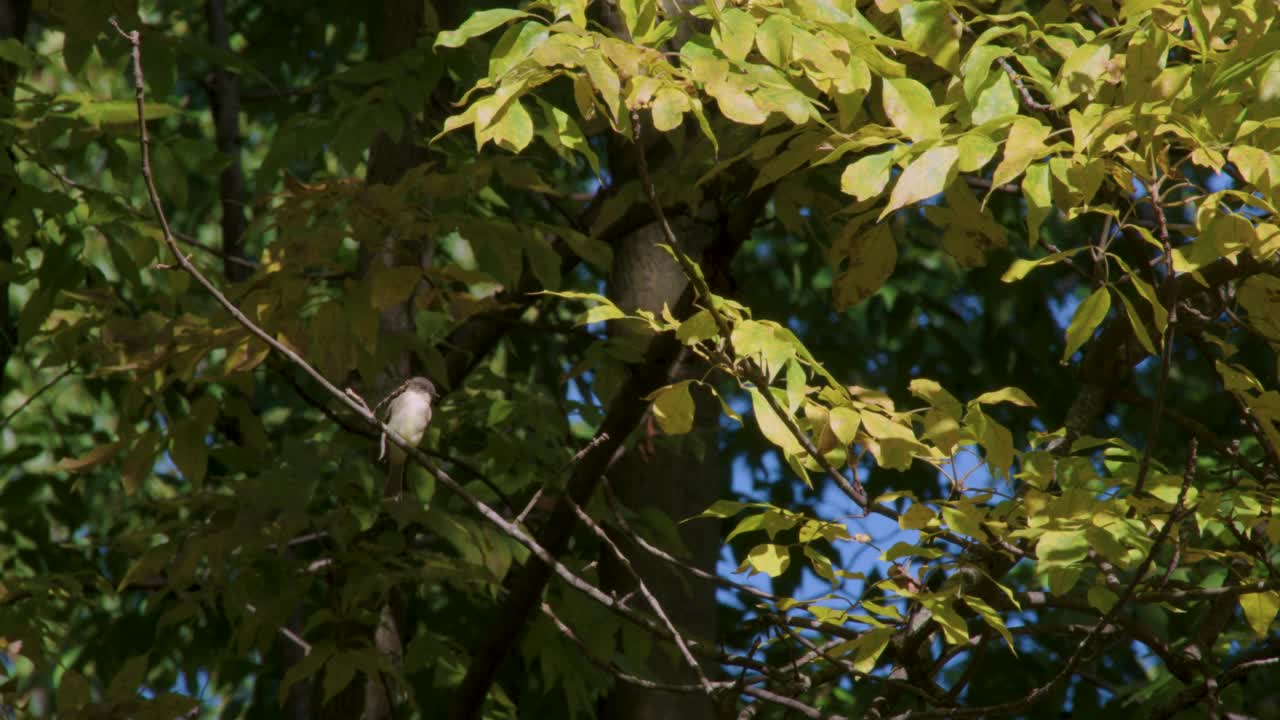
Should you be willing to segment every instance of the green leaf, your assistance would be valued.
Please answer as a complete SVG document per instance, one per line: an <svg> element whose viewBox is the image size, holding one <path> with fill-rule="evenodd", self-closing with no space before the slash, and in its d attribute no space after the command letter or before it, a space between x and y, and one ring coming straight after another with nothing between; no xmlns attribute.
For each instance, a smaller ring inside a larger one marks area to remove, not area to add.
<svg viewBox="0 0 1280 720"><path fill-rule="evenodd" d="M591 147L580 127L571 115L540 98L535 98L544 116L545 136L554 149L562 148L580 154L585 158L595 174L599 176L601 171L597 154ZM579 255L585 259L592 261L586 255ZM565 238L568 242L572 243L571 238Z"/></svg>
<svg viewBox="0 0 1280 720"><path fill-rule="evenodd" d="M879 220L896 210L910 204L924 200L939 194L955 179L956 173L955 165L959 155L959 149L953 146L931 148L913 161L901 174L891 194L889 203L879 216Z"/></svg>
<svg viewBox="0 0 1280 720"><path fill-rule="evenodd" d="M777 13L769 16L756 30L755 42L761 53L772 65L784 69L790 63L792 46L792 22L785 14Z"/></svg>
<svg viewBox="0 0 1280 720"><path fill-rule="evenodd" d="M1096 585L1087 590L1087 602L1093 607L1103 613L1109 613L1119 598L1114 592L1104 586Z"/></svg>
<svg viewBox="0 0 1280 720"><path fill-rule="evenodd" d="M130 700L136 698L139 692L144 686L149 662L147 653L129 658L115 673L107 690L107 697L113 700L120 701Z"/></svg>
<svg viewBox="0 0 1280 720"><path fill-rule="evenodd" d="M855 671L863 673L870 673L875 667L879 658L894 635L894 628L885 628L874 628L863 633L857 637L840 643L831 648L829 655L834 658L847 658L846 662L850 663Z"/></svg>
<svg viewBox="0 0 1280 720"><path fill-rule="evenodd" d="M1066 363L1073 354L1087 341L1091 338L1095 330L1105 318L1110 308L1110 292L1108 287L1104 286L1097 289L1092 293L1080 304L1067 329L1066 336L1066 346L1061 362Z"/></svg>
<svg viewBox="0 0 1280 720"><path fill-rule="evenodd" d="M607 243L567 228L555 227L550 229L564 241L575 254L597 270L607 273L612 266L612 249Z"/></svg>
<svg viewBox="0 0 1280 720"><path fill-rule="evenodd" d="M935 519L936 515L932 509L922 503L915 503L910 506L907 511L900 514L898 519L900 528L904 530L923 530L928 528Z"/></svg>
<svg viewBox="0 0 1280 720"><path fill-rule="evenodd" d="M941 549L930 547L924 547L899 541L887 550L883 552L880 559L886 562L890 562L903 557L921 557L931 559L941 557L945 554Z"/></svg>
<svg viewBox="0 0 1280 720"><path fill-rule="evenodd" d="M723 115L730 120L740 124L753 125L763 124L768 118L769 113L763 110L749 94L741 82L735 82L732 78L728 81L708 85L707 90L710 95L715 98Z"/></svg>
<svg viewBox="0 0 1280 720"><path fill-rule="evenodd" d="M883 110L895 127L914 142L939 138L941 134L941 125L939 112L928 89L922 83L910 78L888 78L884 80L883 95Z"/></svg>
<svg viewBox="0 0 1280 720"><path fill-rule="evenodd" d="M865 156L846 166L841 178L841 191L854 196L857 201L863 202L882 193L890 178L890 172L899 151L895 149L884 152Z"/></svg>
<svg viewBox="0 0 1280 720"><path fill-rule="evenodd" d="M1050 591L1054 595L1064 595L1071 591L1079 579L1082 573L1082 568L1078 566L1070 567L1052 567L1047 570L1046 575Z"/></svg>
<svg viewBox="0 0 1280 720"><path fill-rule="evenodd" d="M991 606L980 598L964 594L962 600L980 615L987 624L998 632L1006 642L1011 652L1016 656L1017 652L1012 640L1012 636L1000 614Z"/></svg>
<svg viewBox="0 0 1280 720"><path fill-rule="evenodd" d="M1041 535L1036 546L1036 554L1038 561L1042 568L1055 567L1062 567L1075 564L1083 560L1087 557L1089 546L1085 532L1081 530L1049 531Z"/></svg>
<svg viewBox="0 0 1280 720"><path fill-rule="evenodd" d="M698 517L707 517L726 518L731 517L749 506L743 503L726 500L717 500L706 510L701 513Z"/></svg>
<svg viewBox="0 0 1280 720"><path fill-rule="evenodd" d="M958 644L967 642L969 638L966 621L955 610L950 599L933 597L928 599L922 598L922 603L932 612L932 620L942 628L946 642L950 644Z"/></svg>
<svg viewBox="0 0 1280 720"><path fill-rule="evenodd" d="M980 509L968 504L959 504L954 506L945 505L940 509L943 519L947 526L960 533L979 540L985 540L986 535L982 530L981 522L983 513Z"/></svg>
<svg viewBox="0 0 1280 720"><path fill-rule="evenodd" d="M655 129L661 132L668 132L680 126L683 121L683 115L691 109L691 105L688 95L678 89L670 88L664 88L657 91L651 104L651 112Z"/></svg>
<svg viewBox="0 0 1280 720"><path fill-rule="evenodd" d="M862 232L861 222L853 221L846 226L845 230L832 248L831 255L838 272L832 287L836 309L842 311L856 305L877 292L892 274L897 262L897 247L888 224L878 224L869 232Z"/></svg>
<svg viewBox="0 0 1280 720"><path fill-rule="evenodd" d="M590 308L578 321L578 325L588 325L599 322L603 322L627 317L625 313L614 305L609 304L607 305L600 305Z"/></svg>
<svg viewBox="0 0 1280 720"><path fill-rule="evenodd" d="M854 409L843 406L838 406L829 410L828 421L831 431L839 440L843 446L847 447L853 443L858 429L861 423L861 415Z"/></svg>
<svg viewBox="0 0 1280 720"><path fill-rule="evenodd" d="M488 78L497 84L502 76L530 55L535 49L546 41L550 34L548 28L540 22L528 21L508 28L494 47L489 59Z"/></svg>
<svg viewBox="0 0 1280 720"><path fill-rule="evenodd" d="M1023 407L1036 407L1036 403L1021 389L1014 387L1008 387L995 391L987 392L975 398L973 402L979 404L989 404L1008 403Z"/></svg>
<svg viewBox="0 0 1280 720"><path fill-rule="evenodd" d="M960 153L957 163L957 167L960 172L976 172L986 165L994 155L997 149L996 143L987 135L974 131L960 137L956 142Z"/></svg>
<svg viewBox="0 0 1280 720"><path fill-rule="evenodd" d="M1070 102L1082 93L1093 93L1105 75L1111 55L1110 45L1103 43L1088 43L1077 48L1069 55L1061 67L1058 79L1050 94L1050 98L1055 106L1060 107Z"/></svg>
<svg viewBox="0 0 1280 720"><path fill-rule="evenodd" d="M325 665L323 695L323 702L326 703L348 686L354 677L357 665L356 652L345 652L333 656Z"/></svg>
<svg viewBox="0 0 1280 720"><path fill-rule="evenodd" d="M12 37L0 40L0 61L11 63L25 70L33 68L40 62L41 56L25 47L20 40Z"/></svg>
<svg viewBox="0 0 1280 720"><path fill-rule="evenodd" d="M676 332L677 338L686 345L692 345L718 336L719 330L713 315L710 311L705 309L699 311L682 323Z"/></svg>
<svg viewBox="0 0 1280 720"><path fill-rule="evenodd" d="M713 27L711 37L715 46L723 52L726 57L736 62L743 62L755 43L756 21L749 13L737 8L726 8L721 14L720 21Z"/></svg>
<svg viewBox="0 0 1280 720"><path fill-rule="evenodd" d="M1027 205L1027 239L1030 246L1036 246L1040 239L1040 230L1052 209L1051 173L1046 163L1036 163L1026 168L1026 173L1021 184L1022 193Z"/></svg>
<svg viewBox="0 0 1280 720"><path fill-rule="evenodd" d="M199 487L203 482L207 470L208 448L206 442L207 424L195 418L190 418L175 423L171 435L170 455L174 463L185 478L195 487Z"/></svg>
<svg viewBox="0 0 1280 720"><path fill-rule="evenodd" d="M471 39L484 34L514 19L524 17L534 17L528 13L512 9L494 9L475 12L460 26L454 30L441 32L437 38L434 47L459 47Z"/></svg>
<svg viewBox="0 0 1280 720"><path fill-rule="evenodd" d="M1271 591L1240 595L1239 602L1249 626L1258 638L1266 637L1280 607L1280 592Z"/></svg>
<svg viewBox="0 0 1280 720"><path fill-rule="evenodd" d="M960 45L949 16L949 7L946 3L935 0L914 0L898 9L903 38L912 49L922 56L932 61L944 69L954 73L958 68Z"/></svg>
<svg viewBox="0 0 1280 720"><path fill-rule="evenodd" d="M803 452L802 447L797 439L763 396L759 389L751 388L750 392L752 399L753 413L762 433L770 442L782 449L785 456L799 455Z"/></svg>
<svg viewBox="0 0 1280 720"><path fill-rule="evenodd" d="M478 133L479 145L483 145L484 141L491 139L499 146L513 153L519 153L532 141L534 134L532 117L520 101L516 100L509 103L504 111L494 122Z"/></svg>
<svg viewBox="0 0 1280 720"><path fill-rule="evenodd" d="M751 320L747 320L737 324L733 329L730 339L736 354L757 359L761 364L766 376L772 378L782 369L783 365L795 355L796 347L776 323Z"/></svg>
<svg viewBox="0 0 1280 720"><path fill-rule="evenodd" d="M1001 280L1007 283L1013 282L1021 279L1034 269L1055 264L1069 258L1087 248L1082 246L1068 250L1055 253L1033 260L1015 259L1006 272L1002 275Z"/></svg>
<svg viewBox="0 0 1280 720"><path fill-rule="evenodd" d="M687 434L693 427L695 406L689 388L691 381L683 381L663 388L648 396L653 402L653 414L663 432L669 435Z"/></svg>
<svg viewBox="0 0 1280 720"><path fill-rule="evenodd" d="M1122 292L1116 291L1121 300L1127 317L1136 337L1141 345L1150 355L1157 355L1157 350L1144 323L1129 298Z"/></svg>
<svg viewBox="0 0 1280 720"><path fill-rule="evenodd" d="M793 359L787 364L786 383L787 406L788 411L794 414L801 404L808 389L806 373L798 360Z"/></svg>
<svg viewBox="0 0 1280 720"><path fill-rule="evenodd" d="M995 188L1014 180L1026 170L1031 163L1047 155L1048 149L1044 143L1050 132L1049 128L1032 118L1021 116L1012 124L1004 149L1004 157L993 173L992 183Z"/></svg>
<svg viewBox="0 0 1280 720"><path fill-rule="evenodd" d="M404 302L408 299L423 276L422 270L417 267L402 266L378 270L371 281L370 298L371 303L375 309L384 310Z"/></svg>
<svg viewBox="0 0 1280 720"><path fill-rule="evenodd" d="M771 577L776 577L784 573L788 568L790 564L789 550L786 546L774 544L761 544L751 549L748 553L745 564L751 566L755 571L764 573Z"/></svg>
<svg viewBox="0 0 1280 720"><path fill-rule="evenodd" d="M84 707L92 701L92 692L89 683L85 677L74 669L69 669L61 674L56 693L56 709L65 716L69 716L74 711Z"/></svg>

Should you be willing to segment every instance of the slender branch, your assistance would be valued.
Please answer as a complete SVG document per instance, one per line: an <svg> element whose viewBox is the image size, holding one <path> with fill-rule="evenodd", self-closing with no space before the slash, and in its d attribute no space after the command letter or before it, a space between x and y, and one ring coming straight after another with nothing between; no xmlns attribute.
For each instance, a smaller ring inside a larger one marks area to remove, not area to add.
<svg viewBox="0 0 1280 720"><path fill-rule="evenodd" d="M626 533L630 539L647 552L701 579L729 588L747 593L763 599L775 602L781 599L768 592L752 586L736 582L717 574L709 572L676 558L660 548L653 545L643 538L630 524L625 518L622 506L607 480L604 484L605 496L613 512L614 520L621 530Z"/></svg>
<svg viewBox="0 0 1280 720"><path fill-rule="evenodd" d="M807 718L818 720L825 718L829 720L844 720L844 716L824 713L819 709L789 697L758 687L747 686L742 689L742 693L792 710Z"/></svg>
<svg viewBox="0 0 1280 720"><path fill-rule="evenodd" d="M610 550L622 566L637 584L637 588L644 597L654 613L667 628L685 661L695 673L708 696L713 694L715 688L690 650L687 642L671 620L660 602L653 594L625 554L600 526L580 507L571 500L566 499L561 501L569 504L576 515Z"/></svg>
<svg viewBox="0 0 1280 720"><path fill-rule="evenodd" d="M1167 314L1165 326L1161 341L1161 365L1151 422L1132 495L1138 496L1143 492L1150 466L1151 459L1158 442L1171 367L1172 353L1177 316L1178 299L1175 293L1173 259L1166 217L1159 198L1160 180L1144 183L1157 219L1157 233L1163 247L1166 271L1164 285ZM1136 510L1131 508L1128 516L1132 517Z"/></svg>
<svg viewBox="0 0 1280 720"><path fill-rule="evenodd" d="M33 403L42 395L63 379L76 370L75 364L69 366L52 379L47 382L33 393L29 397L13 410L4 417L0 422L0 429L3 429L10 421Z"/></svg>
<svg viewBox="0 0 1280 720"><path fill-rule="evenodd" d="M648 680L625 672L615 663L598 658L585 642L576 635L571 628L556 615L548 603L544 601L540 606L541 612L546 615L563 635L578 647L588 660L619 680L635 686L651 690L692 694L705 692L705 688L700 684L684 684L666 683ZM713 683L713 688L727 686L731 683L721 682Z"/></svg>
<svg viewBox="0 0 1280 720"><path fill-rule="evenodd" d="M312 645L295 632L286 626L279 626L277 629L280 634L298 647L302 651L304 655L309 655L312 650ZM243 606L252 614L257 614L257 609L253 604L246 602Z"/></svg>

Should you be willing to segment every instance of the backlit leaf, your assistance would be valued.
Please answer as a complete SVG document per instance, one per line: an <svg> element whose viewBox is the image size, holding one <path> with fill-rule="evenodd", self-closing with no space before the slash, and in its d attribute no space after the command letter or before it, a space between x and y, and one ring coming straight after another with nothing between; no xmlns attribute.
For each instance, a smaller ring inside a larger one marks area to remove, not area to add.
<svg viewBox="0 0 1280 720"><path fill-rule="evenodd" d="M953 146L932 148L916 159L902 172L891 194L889 203L881 214L880 219L898 209L939 194L955 177L955 165L959 155L959 150Z"/></svg>
<svg viewBox="0 0 1280 720"><path fill-rule="evenodd" d="M941 137L941 123L938 110L928 89L922 83L910 78L889 78L884 80L883 93L883 108L893 125L914 142Z"/></svg>
<svg viewBox="0 0 1280 720"><path fill-rule="evenodd" d="M437 38L435 47L458 47L464 44L470 39L486 33L514 19L522 17L532 17L529 13L511 9L494 9L475 12L460 26L454 30L441 32Z"/></svg>
<svg viewBox="0 0 1280 720"><path fill-rule="evenodd" d="M773 544L761 544L751 549L748 553L745 564L751 566L755 571L764 573L771 577L776 577L784 573L788 568L790 564L789 550L786 546Z"/></svg>
<svg viewBox="0 0 1280 720"><path fill-rule="evenodd" d="M662 431L667 434L674 435L689 433L693 425L695 407L689 388L690 381L684 381L663 388L651 395L653 413Z"/></svg>
<svg viewBox="0 0 1280 720"><path fill-rule="evenodd" d="M1249 626L1257 637L1266 637L1280 607L1280 592L1271 591L1240 595L1239 602Z"/></svg>
<svg viewBox="0 0 1280 720"><path fill-rule="evenodd" d="M1091 338L1094 332L1106 316L1110 308L1110 290L1104 286L1097 289L1086 298L1078 307L1067 329L1066 336L1066 346L1062 358L1063 364Z"/></svg>

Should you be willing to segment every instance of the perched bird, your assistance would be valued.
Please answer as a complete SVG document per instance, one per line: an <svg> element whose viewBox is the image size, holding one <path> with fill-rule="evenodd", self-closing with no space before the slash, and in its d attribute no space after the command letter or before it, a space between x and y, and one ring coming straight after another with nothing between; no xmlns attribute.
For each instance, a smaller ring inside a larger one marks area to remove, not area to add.
<svg viewBox="0 0 1280 720"><path fill-rule="evenodd" d="M437 395L435 387L431 381L423 377L413 377L406 381L388 396L379 406L387 405L386 425L411 445L416 446L421 442L432 418L432 404ZM385 496L394 498L399 496L403 488L407 453L397 445L388 442L385 433L382 438L382 450L388 457L389 468Z"/></svg>

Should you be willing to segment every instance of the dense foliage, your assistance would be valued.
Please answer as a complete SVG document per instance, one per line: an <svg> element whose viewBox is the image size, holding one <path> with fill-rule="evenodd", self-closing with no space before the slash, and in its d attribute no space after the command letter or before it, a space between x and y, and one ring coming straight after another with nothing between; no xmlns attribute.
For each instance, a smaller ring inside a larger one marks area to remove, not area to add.
<svg viewBox="0 0 1280 720"><path fill-rule="evenodd" d="M252 718L544 717L1280 717L1280 557L1280 219L1280 8L1268 0L980 1L922 0L538 0L507 8L491 3L196 0L0 0L0 619L0 715L29 717ZM387 493L380 456L380 401L412 374L433 378L442 394L404 493Z"/></svg>

